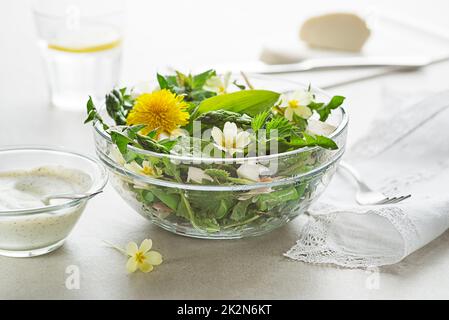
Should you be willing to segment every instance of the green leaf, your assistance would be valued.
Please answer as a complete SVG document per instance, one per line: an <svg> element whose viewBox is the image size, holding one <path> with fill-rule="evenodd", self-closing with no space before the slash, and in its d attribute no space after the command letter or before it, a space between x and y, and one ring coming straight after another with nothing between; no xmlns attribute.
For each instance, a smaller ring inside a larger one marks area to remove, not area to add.
<svg viewBox="0 0 449 320"><path fill-rule="evenodd" d="M155 196L168 207L175 211L177 210L177 207L180 199L178 194L171 194L165 191L160 189L154 188L155 189L151 189L151 193Z"/></svg>
<svg viewBox="0 0 449 320"><path fill-rule="evenodd" d="M169 89L170 87L165 77L158 73L157 74L157 80L159 84L161 90L162 89Z"/></svg>
<svg viewBox="0 0 449 320"><path fill-rule="evenodd" d="M119 150L122 154L126 154L127 152L127 148L128 144L133 144L134 142L132 139L125 135L117 131L111 131L110 133L112 141L116 144Z"/></svg>
<svg viewBox="0 0 449 320"><path fill-rule="evenodd" d="M288 201L296 200L300 197L297 191L294 187L290 187L290 188L272 192L271 193L261 194L257 197L256 205L258 209L262 211L266 211L270 210L279 205L283 204Z"/></svg>
<svg viewBox="0 0 449 320"><path fill-rule="evenodd" d="M168 154L170 151L170 149L166 147L167 146L161 144L157 141L147 136L142 135L137 133L136 138L136 139L139 144L143 149L154 152Z"/></svg>
<svg viewBox="0 0 449 320"><path fill-rule="evenodd" d="M137 133L141 130L147 126L145 125L133 125L135 126L128 127L126 130L127 136L131 139L136 139L137 135Z"/></svg>
<svg viewBox="0 0 449 320"><path fill-rule="evenodd" d="M208 79L209 79L213 76L216 76L216 71L211 69L199 74L193 76L192 83L192 88L195 89L202 89Z"/></svg>
<svg viewBox="0 0 449 320"><path fill-rule="evenodd" d="M102 118L99 114L92 100L92 98L90 95L87 103L86 106L88 116L87 117L84 122L84 124L97 120L98 121L102 124L103 128L105 131L109 129L109 126L105 124Z"/></svg>
<svg viewBox="0 0 449 320"><path fill-rule="evenodd" d="M251 126L254 132L256 132L265 126L267 118L270 116L271 112L272 111L267 110L266 111L259 113L254 117L251 123Z"/></svg>
<svg viewBox="0 0 449 320"><path fill-rule="evenodd" d="M345 97L341 96L334 96L327 104L321 103L312 102L312 103L308 105L308 107L317 112L320 116L320 121L326 121L332 110L336 109L337 108L342 105L345 99Z"/></svg>
<svg viewBox="0 0 449 320"><path fill-rule="evenodd" d="M305 133L301 133L302 137L296 136L292 136L291 141L290 139L289 145L294 147L296 148L309 147L318 146L327 149L333 150L338 149L338 145L331 139L325 136L308 134L304 132Z"/></svg>
<svg viewBox="0 0 449 320"><path fill-rule="evenodd" d="M201 102L198 109L198 114L200 114L216 110L225 110L240 113L245 113L251 116L254 116L259 113L267 110L273 106L278 101L280 94L272 91L264 90L247 90L220 95L209 98Z"/></svg>
<svg viewBox="0 0 449 320"><path fill-rule="evenodd" d="M142 197L144 201L148 204L152 203L153 202L155 197L154 197L153 193L149 192L151 191L146 190L142 190Z"/></svg>
<svg viewBox="0 0 449 320"><path fill-rule="evenodd" d="M248 200L240 201L236 204L232 210L232 212L230 218L235 221L239 221L243 220L246 216L247 215L248 207L251 203L251 199Z"/></svg>
<svg viewBox="0 0 449 320"><path fill-rule="evenodd" d="M270 120L270 121L266 123L266 128L267 134L269 137L272 130L277 130L277 137L279 138L283 138L289 136L293 128L291 123L285 117L281 116L275 116L275 117Z"/></svg>
<svg viewBox="0 0 449 320"><path fill-rule="evenodd" d="M220 201L218 207L214 213L214 215L216 219L220 219L226 216L226 215L229 211L230 207L230 204L232 204L232 200L227 199L223 199L221 200Z"/></svg>

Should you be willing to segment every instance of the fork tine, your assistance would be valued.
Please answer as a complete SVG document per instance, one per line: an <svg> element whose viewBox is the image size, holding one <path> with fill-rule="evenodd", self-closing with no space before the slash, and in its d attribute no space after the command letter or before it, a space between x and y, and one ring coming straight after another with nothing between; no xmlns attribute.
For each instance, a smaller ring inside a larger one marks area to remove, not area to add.
<svg viewBox="0 0 449 320"><path fill-rule="evenodd" d="M394 201L398 198L394 197L392 198L386 197L385 199L380 201L375 204L378 205L382 205L391 203L391 201Z"/></svg>
<svg viewBox="0 0 449 320"><path fill-rule="evenodd" d="M401 202L406 199L410 198L411 196L411 194L404 196L389 198L388 198L380 204L395 204Z"/></svg>

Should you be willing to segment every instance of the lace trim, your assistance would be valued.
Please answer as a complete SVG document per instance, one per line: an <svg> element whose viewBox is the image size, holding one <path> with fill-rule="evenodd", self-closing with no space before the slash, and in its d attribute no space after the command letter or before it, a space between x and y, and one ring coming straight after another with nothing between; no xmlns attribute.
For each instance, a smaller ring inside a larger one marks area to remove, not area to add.
<svg viewBox="0 0 449 320"><path fill-rule="evenodd" d="M331 225L335 220L338 213L331 213L323 215L318 215L310 216L308 223L304 227L300 238L296 243L284 256L296 260L308 263L319 264L332 264L344 267L353 268L361 268L372 267L396 263L411 252L416 247L419 237L418 233L414 225L400 207L389 207L369 211L364 214L375 214L384 217L390 221L403 238L404 247L402 256L391 257L385 256L364 256L348 254L347 252L339 251L338 248L331 248L328 244L328 231ZM326 211L330 210L331 205L323 205L319 208Z"/></svg>

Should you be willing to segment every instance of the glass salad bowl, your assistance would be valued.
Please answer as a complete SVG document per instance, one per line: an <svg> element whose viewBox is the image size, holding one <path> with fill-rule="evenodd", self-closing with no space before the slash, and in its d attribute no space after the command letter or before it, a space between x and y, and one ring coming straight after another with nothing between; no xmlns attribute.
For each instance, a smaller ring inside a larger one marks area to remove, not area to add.
<svg viewBox="0 0 449 320"><path fill-rule="evenodd" d="M334 129L327 135L338 145L338 149L332 150L316 147L307 147L276 154L258 155L243 158L223 158L207 157L200 153L186 156L177 154L164 154L128 146L130 158L125 159L99 121L94 124L94 135L96 151L100 159L111 173L110 181L121 197L140 214L155 224L174 233L186 236L211 239L233 239L264 234L285 224L306 211L326 188L336 170L339 161L345 149L348 118L344 108L334 109L326 123ZM260 76L252 75L251 80L255 86L283 93L309 87L295 82ZM316 88L311 88L315 95L323 100L330 98L326 93ZM145 163L150 163L152 168L157 170L157 174L147 175ZM105 110L100 110L101 115L107 118Z"/></svg>

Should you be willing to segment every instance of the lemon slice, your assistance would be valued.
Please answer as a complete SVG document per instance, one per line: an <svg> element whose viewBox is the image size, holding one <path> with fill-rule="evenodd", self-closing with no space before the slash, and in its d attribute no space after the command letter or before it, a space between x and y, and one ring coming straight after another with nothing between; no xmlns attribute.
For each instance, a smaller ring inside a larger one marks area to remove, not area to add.
<svg viewBox="0 0 449 320"><path fill-rule="evenodd" d="M100 27L96 26L96 27L85 28L78 30L65 31L65 32L59 34L46 44L49 49L71 53L91 53L110 50L120 46L122 40L117 32L109 28Z"/></svg>
<svg viewBox="0 0 449 320"><path fill-rule="evenodd" d="M112 49L119 46L122 42L121 39L120 39L107 43L84 47L70 47L53 44L48 44L48 48L50 49L67 52L74 53L89 53L108 50Z"/></svg>

